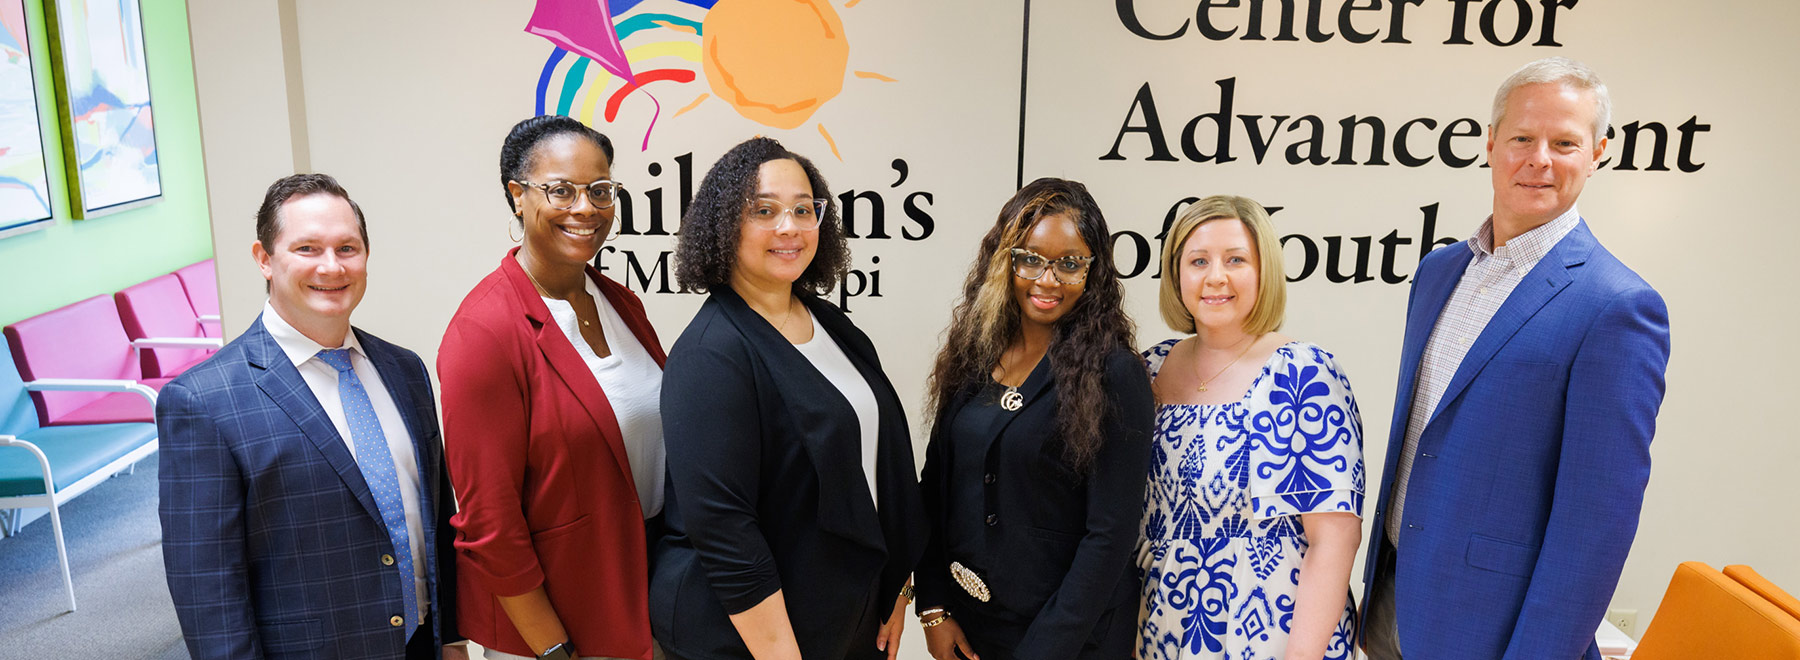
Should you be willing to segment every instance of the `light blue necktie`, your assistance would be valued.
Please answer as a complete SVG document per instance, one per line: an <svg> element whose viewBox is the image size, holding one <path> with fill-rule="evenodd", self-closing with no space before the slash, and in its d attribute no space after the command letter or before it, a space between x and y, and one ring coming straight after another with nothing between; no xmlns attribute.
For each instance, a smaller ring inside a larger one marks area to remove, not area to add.
<svg viewBox="0 0 1800 660"><path fill-rule="evenodd" d="M408 529L394 461L370 398L352 366L348 349L329 349L318 352L318 358L338 371L338 389L362 473L376 501L391 539L401 577L406 637L410 639L419 622L416 588Z"/></svg>

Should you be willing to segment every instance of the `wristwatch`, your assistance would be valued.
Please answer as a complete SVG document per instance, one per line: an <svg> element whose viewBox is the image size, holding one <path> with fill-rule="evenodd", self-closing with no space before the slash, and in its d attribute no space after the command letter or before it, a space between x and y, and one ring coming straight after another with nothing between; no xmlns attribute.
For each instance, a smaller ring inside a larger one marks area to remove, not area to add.
<svg viewBox="0 0 1800 660"><path fill-rule="evenodd" d="M540 660L576 660L578 656L571 642L565 641L554 646L535 656Z"/></svg>

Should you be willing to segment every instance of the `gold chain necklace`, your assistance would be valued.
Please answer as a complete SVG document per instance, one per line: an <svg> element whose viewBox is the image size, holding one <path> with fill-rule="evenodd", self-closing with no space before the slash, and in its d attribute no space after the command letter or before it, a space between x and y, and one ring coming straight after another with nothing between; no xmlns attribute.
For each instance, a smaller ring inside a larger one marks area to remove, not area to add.
<svg viewBox="0 0 1800 660"><path fill-rule="evenodd" d="M781 322L777 327L778 333L784 334L786 325L792 317L792 310L796 299L791 294L786 307L784 316Z"/></svg>
<svg viewBox="0 0 1800 660"><path fill-rule="evenodd" d="M1255 344L1258 337L1250 337L1246 346L1231 362L1210 377L1201 381L1197 389L1198 392L1207 392L1209 384L1240 361ZM1197 356L1196 362L1197 368L1199 360Z"/></svg>
<svg viewBox="0 0 1800 660"><path fill-rule="evenodd" d="M538 282L529 269L521 263L521 269L527 276L534 286L543 297L554 299L568 303L569 301L551 295L546 288ZM585 319L580 318L579 312L575 315L583 327L591 327L591 322ZM574 311L573 306L571 303L571 311Z"/></svg>

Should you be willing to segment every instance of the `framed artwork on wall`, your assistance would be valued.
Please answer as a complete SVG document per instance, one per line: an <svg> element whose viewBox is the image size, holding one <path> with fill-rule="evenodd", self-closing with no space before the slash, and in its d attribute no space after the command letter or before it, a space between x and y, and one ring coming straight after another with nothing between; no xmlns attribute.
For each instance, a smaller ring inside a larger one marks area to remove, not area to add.
<svg viewBox="0 0 1800 660"><path fill-rule="evenodd" d="M162 193L139 0L96 2L85 0L51 0L45 9L51 42L56 51L52 61L72 215L78 219L95 217L156 202Z"/></svg>
<svg viewBox="0 0 1800 660"><path fill-rule="evenodd" d="M0 0L0 238L46 228L52 224L52 207L40 127L32 57L26 27L23 0Z"/></svg>

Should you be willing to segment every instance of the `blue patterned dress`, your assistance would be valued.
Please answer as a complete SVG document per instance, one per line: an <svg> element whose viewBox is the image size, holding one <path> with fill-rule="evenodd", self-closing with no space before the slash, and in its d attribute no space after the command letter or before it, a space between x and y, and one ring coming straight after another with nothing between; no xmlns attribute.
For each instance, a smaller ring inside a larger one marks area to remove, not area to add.
<svg viewBox="0 0 1800 660"><path fill-rule="evenodd" d="M1308 546L1298 513L1347 512L1360 515L1365 481L1360 416L1347 380L1329 352L1308 343L1293 342L1276 349L1241 400L1215 405L1159 405L1138 560L1143 579L1138 656L1141 660L1276 660L1284 654L1293 617L1302 556ZM1352 658L1354 605L1348 602L1324 658ZM1170 339L1144 353L1153 380L1177 340Z"/></svg>

